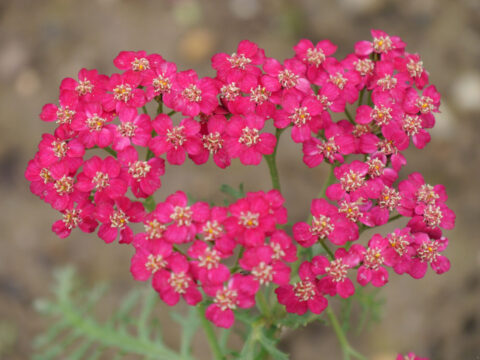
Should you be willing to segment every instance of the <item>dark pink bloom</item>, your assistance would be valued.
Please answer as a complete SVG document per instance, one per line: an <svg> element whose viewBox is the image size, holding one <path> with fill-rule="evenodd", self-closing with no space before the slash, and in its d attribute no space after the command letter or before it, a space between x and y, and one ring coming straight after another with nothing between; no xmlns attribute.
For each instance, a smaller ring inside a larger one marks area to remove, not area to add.
<svg viewBox="0 0 480 360"><path fill-rule="evenodd" d="M261 285L267 285L272 282L280 286L289 284L290 278L290 273L291 269L283 262L274 259L275 253L271 246L266 245L247 249L240 260L239 263L242 268L249 271L255 280Z"/></svg>
<svg viewBox="0 0 480 360"><path fill-rule="evenodd" d="M316 314L320 314L328 305L328 301L319 289L317 285L316 277L318 274L313 271L317 270L310 262L303 262L299 269L299 273L300 281L292 285L280 286L275 290L279 303L285 305L287 312L303 315L308 310Z"/></svg>
<svg viewBox="0 0 480 360"><path fill-rule="evenodd" d="M430 142L430 134L424 130L425 120L418 115L413 115L405 114L402 120L402 127L403 131L408 135L406 136L412 137L412 141L415 147L421 149L425 147L428 142Z"/></svg>
<svg viewBox="0 0 480 360"><path fill-rule="evenodd" d="M102 104L107 111L115 111L118 113L123 107L136 107L138 108L144 106L146 102L145 92L139 88L138 88L142 80L142 75L138 72L129 70L122 74L113 74L111 77L107 88L109 92L103 96Z"/></svg>
<svg viewBox="0 0 480 360"><path fill-rule="evenodd" d="M217 97L218 91L215 81L210 78L203 78L199 79L195 71L190 70L177 73L171 92L163 93L163 100L166 105L176 111L180 112L184 115L193 117L202 113L207 115L212 113L218 105Z"/></svg>
<svg viewBox="0 0 480 360"><path fill-rule="evenodd" d="M392 267L397 274L402 274L410 269L412 259L416 252L414 248L411 245L413 238L408 227L401 229L397 229L392 233L388 234L386 238L390 246L385 248L383 253L385 261L385 265Z"/></svg>
<svg viewBox="0 0 480 360"><path fill-rule="evenodd" d="M242 164L247 165L258 165L262 159L262 155L268 155L273 153L276 145L276 137L270 133L260 133L264 126L265 120L257 115L247 115L246 117L235 115L230 119L227 128L228 137L226 141L227 150L231 158L239 158Z"/></svg>
<svg viewBox="0 0 480 360"><path fill-rule="evenodd" d="M153 194L161 185L161 181L160 177L165 174L165 161L160 158L153 158L147 161L138 160L139 156L137 150L132 146L130 146L118 153L118 159L127 169L127 174L128 181L133 193L136 197L145 198Z"/></svg>
<svg viewBox="0 0 480 360"><path fill-rule="evenodd" d="M406 93L403 105L403 107L406 113L414 115L419 115L423 120L422 124L424 128L429 128L433 127L435 123L434 112L439 112L440 100L441 96L434 85L431 85L422 92L420 96L415 89L411 88Z"/></svg>
<svg viewBox="0 0 480 360"><path fill-rule="evenodd" d="M133 229L127 224L141 222L145 214L142 202L133 202L126 197L121 197L111 201L106 201L97 204L96 211L96 219L100 221L102 224L99 229L98 236L107 243L112 243L117 237L120 232L120 243L131 243L133 239Z"/></svg>
<svg viewBox="0 0 480 360"><path fill-rule="evenodd" d="M182 120L178 126L173 126L171 118L167 115L161 113L153 121L152 125L158 135L152 138L149 143L149 147L157 157L165 153L168 162L177 165L181 165L185 160L187 152L190 155L198 155L202 148L202 143L199 136L200 124L191 118L186 118Z"/></svg>
<svg viewBox="0 0 480 360"><path fill-rule="evenodd" d="M218 53L212 57L212 67L217 70L217 75L220 80L227 82L234 82L240 85L240 87L244 87L246 83L250 83L261 75L261 70L257 66L263 64L265 59L264 50L260 48L254 43L247 40L243 40L239 44L236 52L230 55L223 53Z"/></svg>
<svg viewBox="0 0 480 360"><path fill-rule="evenodd" d="M376 62L367 57L363 56L358 56L354 54L349 54L342 62L346 69L356 72L360 76L361 80L359 84L359 88L362 89L366 87L370 83L372 78L374 74L375 66Z"/></svg>
<svg viewBox="0 0 480 360"><path fill-rule="evenodd" d="M139 281L146 281L153 275L154 275L159 271L166 272L169 265L170 257L173 252L172 244L163 241L159 241L161 242L149 243L148 246L136 247L135 254L131 259L130 271L135 279Z"/></svg>
<svg viewBox="0 0 480 360"><path fill-rule="evenodd" d="M370 210L367 215L366 219L364 219L363 223L370 227L379 226L383 225L387 223L389 219L390 212L396 210L401 200L401 196L399 192L395 189L386 185L385 185L381 191L377 200L377 205Z"/></svg>
<svg viewBox="0 0 480 360"><path fill-rule="evenodd" d="M213 247L210 247L205 241L196 240L188 250L188 255L192 258L197 260L194 261L190 261L191 272L193 273L195 278L200 280L203 286L213 285L222 283L226 281L230 278L230 271L228 267L220 262L224 254Z"/></svg>
<svg viewBox="0 0 480 360"><path fill-rule="evenodd" d="M101 105L97 103L88 103L79 111L77 111L71 124L71 128L78 132L78 140L87 148L91 148L95 146L102 148L109 146L113 142L115 127L113 124L109 124L113 119L112 115L104 112Z"/></svg>
<svg viewBox="0 0 480 360"><path fill-rule="evenodd" d="M254 196L250 195L237 201L229 206L229 210L232 215L224 221L224 225L229 235L233 236L243 245L249 247L259 246L264 244L265 237L269 235L275 231L276 218L270 210L269 202L264 195L260 196Z"/></svg>
<svg viewBox="0 0 480 360"><path fill-rule="evenodd" d="M294 46L295 53L297 58L301 61L307 66L306 75L307 79L312 82L315 81L319 74L323 69L321 65L322 65L326 58L334 54L338 47L328 40L323 40L319 42L314 46L312 42L306 39L301 39L298 44Z"/></svg>
<svg viewBox="0 0 480 360"><path fill-rule="evenodd" d="M78 98L74 92L68 91L60 91L59 102L60 106L53 104L47 104L43 106L42 111L40 115L40 119L44 121L50 122L55 121L60 125L69 126L76 112L78 104Z"/></svg>
<svg viewBox="0 0 480 360"><path fill-rule="evenodd" d="M285 95L301 96L312 92L310 82L305 77L306 66L300 61L296 59L288 59L284 61L283 67L280 62L272 58L267 58L263 66L266 75L262 76L261 81L266 90L272 93L271 101L276 104L280 104Z"/></svg>
<svg viewBox="0 0 480 360"><path fill-rule="evenodd" d="M148 54L144 51L121 51L113 61L114 65L121 70L129 70L137 72L147 72L156 65L164 62L163 58L157 54L146 55Z"/></svg>
<svg viewBox="0 0 480 360"><path fill-rule="evenodd" d="M68 91L78 97L79 100L83 102L91 102L98 101L105 94L108 81L108 77L105 75L99 74L96 69L90 70L83 68L78 72L78 81L72 78L66 78L62 80L60 87L60 92Z"/></svg>
<svg viewBox="0 0 480 360"><path fill-rule="evenodd" d="M97 156L96 155L83 163L83 170L78 176L78 180L74 187L78 190L89 194L93 190L95 191L94 196L96 202L107 199L115 199L124 196L128 188L127 181L121 173L121 165L116 159L110 156L104 159Z"/></svg>
<svg viewBox="0 0 480 360"><path fill-rule="evenodd" d="M371 34L373 38L373 42L365 41L360 41L355 44L355 53L360 56L366 56L374 52L374 53L395 57L403 54L406 45L399 37L395 36L390 36L386 33L380 30L371 30Z"/></svg>
<svg viewBox="0 0 480 360"><path fill-rule="evenodd" d="M368 164L362 162L357 160L355 160L350 163L339 166L334 169L335 176L340 182L329 186L327 189L326 194L330 200L341 200L347 193L350 194L355 192L365 199L370 198L378 198L381 192L383 185L380 179L367 179L367 176L369 168Z"/></svg>
<svg viewBox="0 0 480 360"><path fill-rule="evenodd" d="M363 255L362 265L358 268L357 279L358 283L363 286L371 282L374 287L383 287L388 281L388 271L382 266L385 261L384 254L386 250L390 245L388 241L378 234L376 234L369 240L368 246Z"/></svg>
<svg viewBox="0 0 480 360"><path fill-rule="evenodd" d="M224 328L230 328L234 322L234 310L238 308L249 308L255 306L255 295L258 290L258 283L253 279L251 275L246 276L238 274L234 274L225 287L217 286L205 288L205 292L210 296L214 297L213 304L209 305L205 313L206 318L215 324L216 326Z"/></svg>
<svg viewBox="0 0 480 360"><path fill-rule="evenodd" d="M170 255L169 264L170 271L158 271L154 274L152 284L153 288L159 293L161 299L168 305L172 306L178 303L178 302L182 296L187 304L193 306L202 300L202 296L189 271L189 263L185 257L177 253Z"/></svg>
<svg viewBox="0 0 480 360"><path fill-rule="evenodd" d="M414 258L412 260L410 268L407 272L414 278L417 279L423 278L426 273L429 264L434 271L438 274L446 273L450 268L450 262L446 256L439 254L445 249L448 244L448 239L442 237L437 240L433 240L425 233L413 233L414 238L413 245L416 251Z"/></svg>
<svg viewBox="0 0 480 360"><path fill-rule="evenodd" d="M159 63L153 64L152 71L146 72L143 76L143 83L146 87L147 97L150 100L155 97L170 93L174 82L177 71L177 66L173 63L164 61Z"/></svg>
<svg viewBox="0 0 480 360"><path fill-rule="evenodd" d="M414 83L418 89L423 89L425 85L429 83L429 77L428 72L424 69L423 64L418 54L413 54L405 53L406 57L399 57L395 58L395 66L398 71L405 73L410 77L412 83Z"/></svg>
<svg viewBox="0 0 480 360"><path fill-rule="evenodd" d="M198 154L189 156L198 165L205 163L208 159L210 154L211 154L216 165L223 169L229 166L231 162L225 143L226 136L227 120L224 115L213 115L207 119L207 132L202 134L202 142L203 146Z"/></svg>
<svg viewBox="0 0 480 360"><path fill-rule="evenodd" d="M383 95L389 95L397 102L401 102L405 95L406 90L409 86L408 83L409 77L404 73L396 73L393 62L387 61L378 61L375 65L375 75L372 79L368 89L373 90L372 96Z"/></svg>
<svg viewBox="0 0 480 360"><path fill-rule="evenodd" d="M49 176L51 176L51 182L47 183L47 187L45 188L44 199L48 203L55 209L59 211L62 211L72 206L71 203L76 194L75 189L75 179L72 177L66 162L59 162L49 167Z"/></svg>
<svg viewBox="0 0 480 360"><path fill-rule="evenodd" d="M177 192L167 197L165 202L159 203L155 211L157 217L162 224L169 224L165 232L164 236L167 241L174 243L186 243L192 241L197 233L199 232L201 224L205 223L209 216L209 207L207 203L202 202L198 202L188 207L188 200L186 194L181 191L177 191Z"/></svg>
<svg viewBox="0 0 480 360"><path fill-rule="evenodd" d="M357 249L358 245L356 243L348 252L342 248L338 249L335 253L335 260L330 261L324 256L316 256L312 258L312 266L319 275L325 275L319 279L318 285L322 292L334 296L337 294L343 298L347 298L353 295L355 291L355 287L352 281L347 276L347 270L358 265L360 258Z"/></svg>
<svg viewBox="0 0 480 360"><path fill-rule="evenodd" d="M47 167L59 162L65 162L71 172L75 172L81 164L85 151L84 145L77 139L67 140L46 133L42 135L42 140L39 145L38 160L42 167Z"/></svg>
<svg viewBox="0 0 480 360"><path fill-rule="evenodd" d="M357 100L359 91L358 92L357 85L361 82L361 77L356 72L346 71L345 66L334 58L330 58L323 63L326 72L322 72L318 78L314 83L320 86L326 86L327 84L331 84L337 88L338 92L337 98L333 100L334 103L338 101L340 106L335 107L339 110L343 111L345 102L352 103Z"/></svg>
<svg viewBox="0 0 480 360"><path fill-rule="evenodd" d="M288 236L284 230L276 230L271 236L270 240L268 244L272 249L273 251L272 259L287 262L293 262L297 260L297 249L290 236Z"/></svg>
<svg viewBox="0 0 480 360"><path fill-rule="evenodd" d="M119 115L120 124L115 128L113 143L113 150L120 151L133 144L139 146L146 147L152 136L152 126L150 117L146 114L138 114L137 109L133 108L125 107L120 110Z"/></svg>
<svg viewBox="0 0 480 360"><path fill-rule="evenodd" d="M69 207L62 211L62 219L57 221L53 224L52 229L60 238L64 238L68 237L73 229L78 227L83 231L87 233L93 232L97 226L97 223L94 218L95 206L86 198L79 201L76 207L71 203Z"/></svg>
<svg viewBox="0 0 480 360"><path fill-rule="evenodd" d="M312 223L310 225L305 222L296 223L293 227L293 232L295 240L301 245L305 247L310 247L318 241L328 239L336 245L343 245L348 241L353 241L359 238L358 229L357 225L352 223L342 214L340 214L337 207L329 203L324 199L313 199L311 205Z"/></svg>
<svg viewBox="0 0 480 360"><path fill-rule="evenodd" d="M304 152L303 160L306 165L310 167L316 167L325 159L332 163L337 161L341 164L344 160L343 155L352 154L355 150L355 139L353 135L344 132L342 127L332 123L325 130L325 134L326 140L320 140L314 137L308 140L303 143L303 154Z"/></svg>
<svg viewBox="0 0 480 360"><path fill-rule="evenodd" d="M286 96L282 104L283 105L283 109L277 111L274 117L274 123L276 128L285 128L291 124L293 124L292 133L291 135L293 140L298 143L308 140L312 137L312 131L315 135L322 128L324 116L323 105L313 96L308 96L300 100L296 96Z"/></svg>

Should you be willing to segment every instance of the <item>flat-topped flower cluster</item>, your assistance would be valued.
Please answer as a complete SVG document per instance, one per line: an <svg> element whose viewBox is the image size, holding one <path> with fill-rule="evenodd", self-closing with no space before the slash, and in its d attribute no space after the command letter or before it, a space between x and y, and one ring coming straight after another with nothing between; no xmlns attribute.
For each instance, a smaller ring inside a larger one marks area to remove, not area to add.
<svg viewBox="0 0 480 360"><path fill-rule="evenodd" d="M328 305L327 296L351 297L358 285L384 286L389 278L388 269L417 278L423 277L429 265L439 275L449 269L449 260L441 254L449 242L441 230L454 228L455 215L446 205L447 196L442 185L429 185L420 173L413 173L398 182L399 172L407 162L402 152L411 144L421 150L430 140L429 129L433 127L440 103L440 96L417 54L409 54L400 38L373 29L373 40L356 43L354 52L340 61L333 57L337 47L326 39L315 44L303 39L294 47L295 56L282 62L265 56L265 51L250 41L242 41L233 54L217 53L211 60L217 77L199 77L194 70L182 71L159 55L143 52L121 52L113 61L121 72L108 76L83 68L76 79L66 78L61 83L58 104L46 104L40 115L41 120L58 124L52 134L43 134L35 157L29 162L26 174L32 192L60 212L62 218L53 224L53 231L63 239L75 228L90 233L98 230L98 236L105 241L131 244L135 250L130 270L136 280L152 280L152 285L164 302L174 306L182 297L190 306L207 301L206 317L218 326L227 328L234 324L234 309L255 307L257 293L262 287L273 286L279 302L291 313L321 313ZM188 158L199 166L211 158L219 168L227 168L236 157L245 165L258 165L264 157L274 162L280 134L288 128L293 141L301 145L304 163L311 168L325 163L334 170L324 193L312 200L309 220L287 227L287 211L279 187L270 191L251 192L227 206L212 206L204 202L190 202L181 190L155 205L153 199L165 173L165 162L180 166ZM385 235L375 234L363 245L358 240L364 230L381 226L402 216L408 219L406 226ZM153 118L148 114L146 105L151 102L158 105L157 115ZM136 223L144 224L144 231L136 234L131 226ZM104 149L107 156L92 155L91 149Z"/></svg>

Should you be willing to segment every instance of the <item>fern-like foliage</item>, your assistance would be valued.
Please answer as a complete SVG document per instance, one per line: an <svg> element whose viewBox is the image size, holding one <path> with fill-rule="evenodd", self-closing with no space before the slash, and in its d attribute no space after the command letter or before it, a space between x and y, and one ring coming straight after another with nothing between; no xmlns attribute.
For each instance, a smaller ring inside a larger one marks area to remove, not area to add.
<svg viewBox="0 0 480 360"><path fill-rule="evenodd" d="M127 294L119 307L106 321L100 322L94 315L96 306L106 290L106 286L99 286L87 292L78 290L75 272L72 268L66 268L55 272L54 300L38 300L35 304L36 309L41 313L55 318L55 322L46 332L35 339L34 345L35 351L34 360L56 360L65 359L74 360L87 359L92 360L105 358L112 359L121 359L128 355L134 354L144 359L167 360L186 360L191 359L191 344L193 336L199 325L199 320L193 307L185 318L175 313L174 318L182 326L181 345L179 353L168 348L162 340L159 329L159 323L155 324L155 318L151 315L158 295L151 288L146 296L140 290L134 290Z"/></svg>

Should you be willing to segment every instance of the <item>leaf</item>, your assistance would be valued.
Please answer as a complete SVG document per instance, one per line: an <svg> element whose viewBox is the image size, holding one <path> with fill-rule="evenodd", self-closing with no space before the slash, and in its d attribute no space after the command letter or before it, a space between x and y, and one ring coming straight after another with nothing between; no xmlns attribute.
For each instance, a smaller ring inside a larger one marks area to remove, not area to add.
<svg viewBox="0 0 480 360"><path fill-rule="evenodd" d="M113 349L117 355L135 354L158 360L178 360L182 358L179 354L166 347L162 341L157 339L151 341L149 327L151 314L157 294L152 290L143 302L143 306L137 321L131 321L134 317L133 312L142 305L140 294L139 290L134 290L128 294L117 311L113 311L109 319L103 323L98 322L91 314L95 313L94 309L103 294L105 286L97 287L89 291L83 291L74 287L78 282L71 267L55 272L55 285L53 291L55 299L51 301L36 301L36 309L48 316L52 316L58 320L44 334L39 336L34 343L35 351L35 359L43 360L78 359L84 359L87 353L91 353L89 359L99 358L106 350ZM54 308L58 311L50 311Z"/></svg>
<svg viewBox="0 0 480 360"><path fill-rule="evenodd" d="M260 331L259 341L262 347L276 360L288 360L289 358L288 354L285 353L279 350L276 346L276 342L272 339L267 337L263 331Z"/></svg>
<svg viewBox="0 0 480 360"><path fill-rule="evenodd" d="M237 200L246 196L243 183L241 183L238 189L236 189L231 186L227 184L222 184L220 188L220 191L225 194L231 197L235 200ZM225 200L226 206L230 203L229 201Z"/></svg>

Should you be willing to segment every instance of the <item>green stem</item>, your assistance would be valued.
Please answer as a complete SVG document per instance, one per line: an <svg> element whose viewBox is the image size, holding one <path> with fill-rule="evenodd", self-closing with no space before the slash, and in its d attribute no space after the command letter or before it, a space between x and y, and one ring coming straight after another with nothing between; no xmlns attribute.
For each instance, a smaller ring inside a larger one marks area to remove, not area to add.
<svg viewBox="0 0 480 360"><path fill-rule="evenodd" d="M276 157L279 141L280 136L284 129L276 129L276 136L277 140L274 151L271 155L265 155L265 158L267 162L269 169L272 182L272 185L274 189L281 191L281 189L278 171L276 163Z"/></svg>
<svg viewBox="0 0 480 360"><path fill-rule="evenodd" d="M171 116L177 112L173 110L171 111L166 115Z"/></svg>
<svg viewBox="0 0 480 360"><path fill-rule="evenodd" d="M363 88L360 92L359 99L357 105L358 106L360 106L362 104L363 96L364 98L365 88Z"/></svg>
<svg viewBox="0 0 480 360"><path fill-rule="evenodd" d="M225 358L222 352L215 333L211 323L205 316L205 308L204 304L198 304L197 306L198 314L200 318L203 327L209 344L213 353L214 359L218 360L222 360Z"/></svg>
<svg viewBox="0 0 480 360"><path fill-rule="evenodd" d="M356 125L356 124L351 114L350 113L346 107L345 109L345 113L349 121L354 125Z"/></svg>
<svg viewBox="0 0 480 360"><path fill-rule="evenodd" d="M330 249L325 243L323 240L320 240L319 243L320 243L322 247L330 257L333 261L335 258L334 254Z"/></svg>
<svg viewBox="0 0 480 360"><path fill-rule="evenodd" d="M389 223L398 219L402 217L404 215L398 214L394 216L393 215L390 219L389 217L388 223Z"/></svg>
<svg viewBox="0 0 480 360"><path fill-rule="evenodd" d="M142 109L145 115L146 113L148 116L148 112L146 106L143 106Z"/></svg>
<svg viewBox="0 0 480 360"><path fill-rule="evenodd" d="M353 348L349 343L343 330L335 314L329 305L325 311L328 317L336 335L342 349L343 355L344 360L350 360L352 355L355 358L362 360L367 360L367 358L362 355L355 350Z"/></svg>
<svg viewBox="0 0 480 360"><path fill-rule="evenodd" d="M265 297L265 295L262 291L258 291L256 297L257 303L260 310L264 317L266 317L268 320L271 316L271 314L270 307Z"/></svg>

